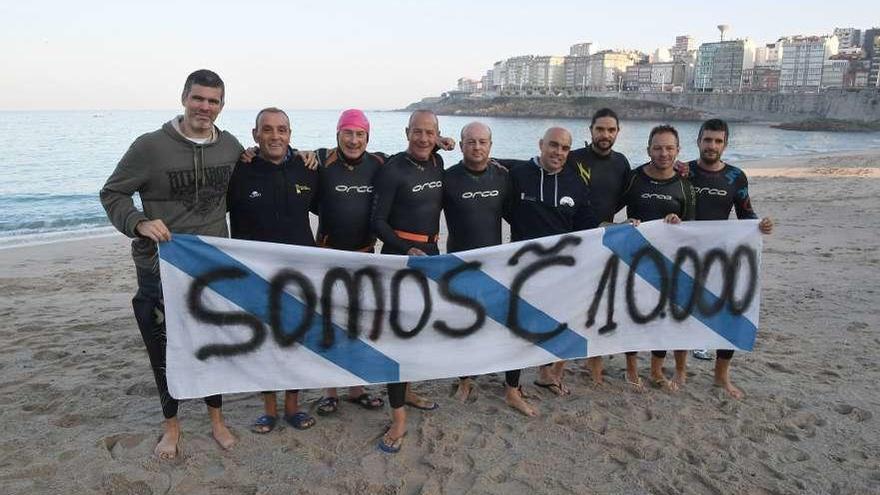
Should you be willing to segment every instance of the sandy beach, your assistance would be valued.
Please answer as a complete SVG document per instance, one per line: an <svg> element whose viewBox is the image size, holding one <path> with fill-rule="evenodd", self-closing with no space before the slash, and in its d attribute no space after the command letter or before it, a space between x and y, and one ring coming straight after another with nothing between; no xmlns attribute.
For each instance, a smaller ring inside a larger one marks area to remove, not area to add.
<svg viewBox="0 0 880 495"><path fill-rule="evenodd" d="M181 406L181 455L173 461L160 461L152 455L162 418L147 357L129 305L136 286L127 240L121 235L0 250L0 433L0 494L46 493L173 494L379 493L384 494L532 493L707 494L880 494L880 333L880 150L741 163L750 175L752 201L759 214L774 217L777 227L764 244L761 324L755 352L735 355L731 375L747 396L734 401L712 384L712 363L690 360L689 384L679 393L634 393L624 382L622 356L606 361L606 385L595 388L579 362L568 363L566 381L574 394L561 399L531 385L536 370L526 370L522 382L542 416L529 420L504 405L502 374L479 377L477 400L464 405L449 397L453 380L419 383L416 390L442 403L436 412L411 411L403 452L393 456L376 451L376 439L388 419L388 409L368 413L343 402L339 413L304 432L282 426L266 436L250 433L250 425L263 409L258 393L225 396L224 413L240 443L224 453L213 440L202 401L188 401ZM304 391L300 399L310 408L321 391ZM384 385L370 388L384 395Z"/></svg>

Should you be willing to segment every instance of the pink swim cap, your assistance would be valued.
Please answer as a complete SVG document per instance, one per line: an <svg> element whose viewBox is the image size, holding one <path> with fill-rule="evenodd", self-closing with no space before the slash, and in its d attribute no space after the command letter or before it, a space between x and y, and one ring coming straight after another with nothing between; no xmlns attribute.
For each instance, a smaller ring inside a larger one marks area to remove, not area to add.
<svg viewBox="0 0 880 495"><path fill-rule="evenodd" d="M362 111L357 109L348 109L341 113L337 126L337 132L345 128L358 128L363 130L369 134L370 130L370 125L368 119Z"/></svg>

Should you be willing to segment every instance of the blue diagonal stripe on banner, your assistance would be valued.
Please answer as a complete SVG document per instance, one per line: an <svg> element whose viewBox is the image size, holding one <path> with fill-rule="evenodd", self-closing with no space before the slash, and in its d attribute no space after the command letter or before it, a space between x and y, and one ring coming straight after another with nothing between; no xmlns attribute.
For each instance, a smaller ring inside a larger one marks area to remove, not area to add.
<svg viewBox="0 0 880 495"><path fill-rule="evenodd" d="M744 350L752 350L756 338L757 328L746 316L732 314L725 303L724 309L714 315L708 316L703 314L695 306L692 316L737 347ZM627 225L606 228L603 238L603 244L616 254L625 263L631 266L634 255L640 250L651 245L634 227ZM696 282L690 275L681 270L673 274L673 262L664 256L666 271L670 277L678 277L678 291L668 296L680 307L685 307ZM659 290L662 284L660 274L653 262L646 260L638 265L636 273L648 283ZM703 287L701 296L708 305L714 305L719 297Z"/></svg>
<svg viewBox="0 0 880 495"><path fill-rule="evenodd" d="M268 298L270 284L243 264L217 248L192 235L175 234L172 241L162 244L160 251L161 258L192 277L196 277L222 267L234 267L247 273L247 277L231 280L219 281L211 284L209 288L264 322L269 323ZM316 354L368 382L374 383L399 381L399 363L358 339L349 339L346 331L334 324L335 344L329 348L323 348L320 343L322 339L322 319L317 313L311 326L303 338L302 345ZM302 319L303 313L306 309L304 304L289 294L284 293L281 306L283 327L287 329L295 327Z"/></svg>
<svg viewBox="0 0 880 495"><path fill-rule="evenodd" d="M486 310L488 316L502 325L506 325L508 309L511 293L509 289L482 271L468 270L457 275L450 283L450 287L454 292L477 300ZM558 335L537 345L560 358L569 359L587 356L588 344L587 339L574 331L566 329ZM429 278L438 282L445 273L465 263L462 259L452 255L440 256L416 256L408 258L408 266L421 271ZM520 298L518 307L520 325L533 333L553 331L560 323L553 318Z"/></svg>

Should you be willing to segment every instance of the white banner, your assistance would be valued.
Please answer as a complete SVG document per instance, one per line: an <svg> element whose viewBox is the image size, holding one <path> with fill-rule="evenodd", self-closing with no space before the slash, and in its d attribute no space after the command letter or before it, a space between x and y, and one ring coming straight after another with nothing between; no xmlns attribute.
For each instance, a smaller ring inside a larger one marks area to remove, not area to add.
<svg viewBox="0 0 880 495"><path fill-rule="evenodd" d="M655 349L752 349L757 332L760 301L760 264L761 240L756 221L689 222L672 226L658 221L632 226L615 226L441 256L425 257L391 256L177 234L160 248L161 274L167 321L167 379L172 396L183 399L222 393L333 387L466 376L537 366L559 360Z"/></svg>

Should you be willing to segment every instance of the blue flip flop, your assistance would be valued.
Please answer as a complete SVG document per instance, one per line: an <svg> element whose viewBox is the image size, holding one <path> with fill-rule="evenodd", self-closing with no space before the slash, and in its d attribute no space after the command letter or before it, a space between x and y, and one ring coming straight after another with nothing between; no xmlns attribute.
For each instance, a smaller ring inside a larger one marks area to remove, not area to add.
<svg viewBox="0 0 880 495"><path fill-rule="evenodd" d="M277 417L265 414L255 420L251 428L251 431L258 434L265 434L273 431L276 425L277 421Z"/></svg>
<svg viewBox="0 0 880 495"><path fill-rule="evenodd" d="M381 436L377 445L378 449L385 453L394 454L398 453L401 449L404 437L406 436L406 432L400 437L395 440L390 444L386 442L386 437L387 431Z"/></svg>
<svg viewBox="0 0 880 495"><path fill-rule="evenodd" d="M301 430L305 430L310 428L315 425L316 422L314 418L304 411L300 411L298 412L284 417L284 421L294 428Z"/></svg>

